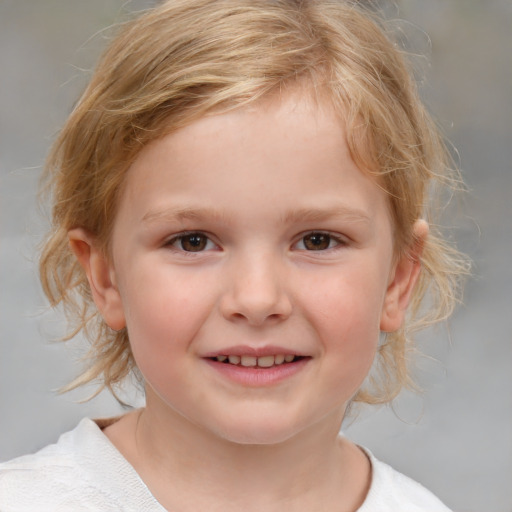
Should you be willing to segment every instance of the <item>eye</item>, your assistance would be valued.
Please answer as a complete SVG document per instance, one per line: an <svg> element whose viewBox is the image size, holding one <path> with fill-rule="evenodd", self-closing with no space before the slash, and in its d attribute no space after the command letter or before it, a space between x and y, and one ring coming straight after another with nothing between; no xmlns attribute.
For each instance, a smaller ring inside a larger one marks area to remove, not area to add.
<svg viewBox="0 0 512 512"><path fill-rule="evenodd" d="M316 251L321 251L334 248L338 246L343 244L343 241L339 238L335 236L328 233L320 232L311 232L302 237L296 246L299 250Z"/></svg>
<svg viewBox="0 0 512 512"><path fill-rule="evenodd" d="M169 241L166 245L169 245L178 250L181 250L187 252L199 252L213 249L215 245L204 233L198 232L191 232L176 236Z"/></svg>

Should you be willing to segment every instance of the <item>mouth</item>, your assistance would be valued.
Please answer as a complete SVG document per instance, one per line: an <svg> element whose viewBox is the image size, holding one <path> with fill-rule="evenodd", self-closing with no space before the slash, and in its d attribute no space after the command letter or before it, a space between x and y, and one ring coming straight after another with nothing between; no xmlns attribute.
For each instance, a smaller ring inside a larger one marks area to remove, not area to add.
<svg viewBox="0 0 512 512"><path fill-rule="evenodd" d="M260 356L258 357L251 355L223 355L207 358L212 361L230 365L248 368L271 368L298 362L298 361L305 359L307 357L291 354L281 354Z"/></svg>
<svg viewBox="0 0 512 512"><path fill-rule="evenodd" d="M300 374L312 359L313 356L288 352L282 348L269 346L256 348L245 346L234 346L218 352L206 354L203 357L210 367L225 379L246 387L258 388L276 385L287 380L295 375Z"/></svg>

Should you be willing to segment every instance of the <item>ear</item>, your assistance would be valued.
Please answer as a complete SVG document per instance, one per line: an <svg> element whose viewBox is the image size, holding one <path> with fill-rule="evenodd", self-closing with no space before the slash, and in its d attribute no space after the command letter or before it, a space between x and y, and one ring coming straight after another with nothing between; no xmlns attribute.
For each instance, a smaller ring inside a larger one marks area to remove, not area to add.
<svg viewBox="0 0 512 512"><path fill-rule="evenodd" d="M87 231L81 228L69 230L68 235L70 247L84 270L87 276L94 301L100 313L109 327L116 331L120 330L126 326L124 312L120 294L116 285L115 278L115 274L112 266L108 261L103 252L98 247L93 237L87 233Z"/></svg>
<svg viewBox="0 0 512 512"><path fill-rule="evenodd" d="M426 239L429 231L428 224L423 220L417 220L413 227L413 246L406 251L394 267L389 284L387 289L381 316L380 329L384 332L393 332L398 330L403 323L410 300L421 270L421 257Z"/></svg>

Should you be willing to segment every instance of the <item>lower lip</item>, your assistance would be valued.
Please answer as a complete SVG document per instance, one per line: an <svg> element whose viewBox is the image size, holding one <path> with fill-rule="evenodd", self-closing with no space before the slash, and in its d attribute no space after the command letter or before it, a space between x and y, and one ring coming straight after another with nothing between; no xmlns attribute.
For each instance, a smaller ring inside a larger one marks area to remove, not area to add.
<svg viewBox="0 0 512 512"><path fill-rule="evenodd" d="M273 385L285 380L291 377L299 372L307 365L311 358L307 357L291 363L285 363L268 368L252 367L247 367L225 363L209 359L204 359L207 363L224 377L239 384L252 387L261 387Z"/></svg>

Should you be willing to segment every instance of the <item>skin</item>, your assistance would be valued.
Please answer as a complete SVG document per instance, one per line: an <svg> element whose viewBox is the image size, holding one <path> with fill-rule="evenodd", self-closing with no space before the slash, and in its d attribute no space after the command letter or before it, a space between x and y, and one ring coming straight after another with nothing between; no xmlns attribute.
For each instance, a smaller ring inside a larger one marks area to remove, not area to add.
<svg viewBox="0 0 512 512"><path fill-rule="evenodd" d="M315 103L304 93L296 92L228 113L206 117L145 147L129 170L113 233L111 257L105 259L91 235L80 228L70 231L70 244L87 273L95 301L106 322L114 329L127 327L135 360L146 381L147 404L143 410L124 416L104 432L137 471L160 503L170 510L323 510L355 511L362 503L370 485L371 466L363 452L338 434L346 408L368 373L375 355L380 332L399 329L418 275L421 244L427 234L426 223L418 221L414 228L419 243L397 262L386 194L370 177L357 168L350 155L343 126L328 104ZM270 346L306 356L305 364L292 376L268 385L241 385L213 367L206 355L225 353L238 344L257 349ZM183 232L195 234L202 250L193 251ZM327 245L312 246L320 238Z"/></svg>

